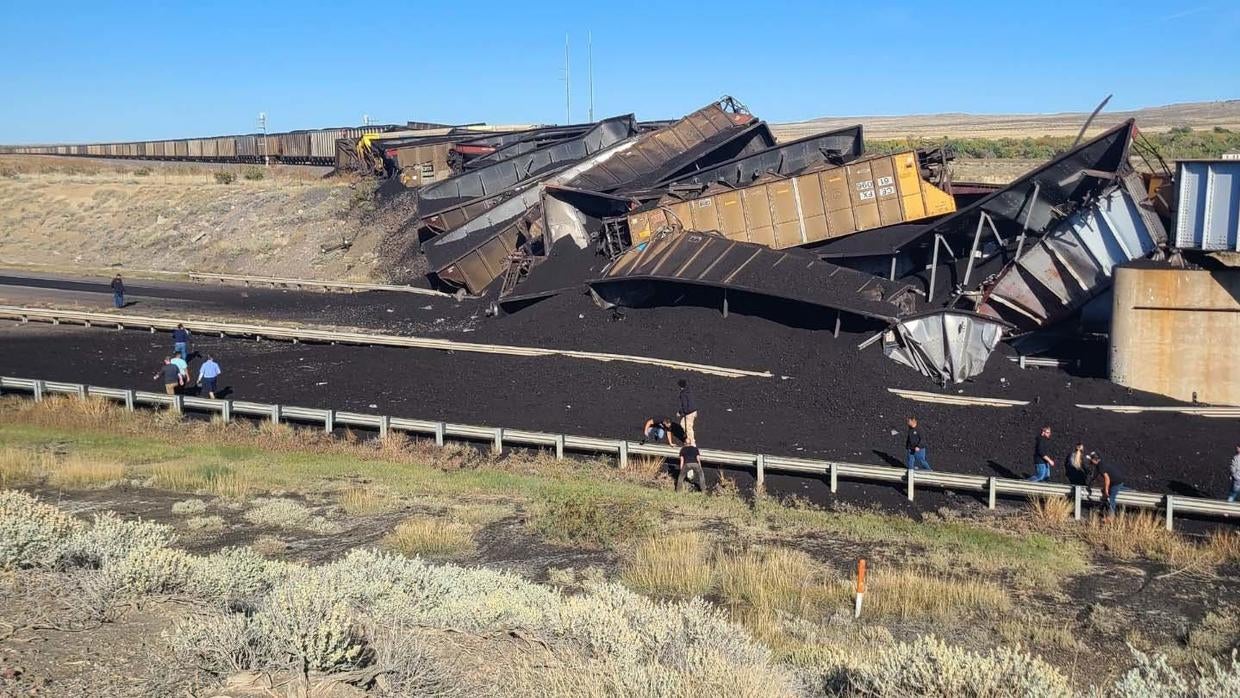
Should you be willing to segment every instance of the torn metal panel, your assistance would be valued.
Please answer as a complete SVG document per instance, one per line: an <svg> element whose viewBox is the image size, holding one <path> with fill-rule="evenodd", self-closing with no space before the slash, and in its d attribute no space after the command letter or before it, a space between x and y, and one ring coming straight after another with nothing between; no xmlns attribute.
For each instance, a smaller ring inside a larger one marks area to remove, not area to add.
<svg viewBox="0 0 1240 698"><path fill-rule="evenodd" d="M775 142L766 127L728 97L700 109L665 127L642 134L633 148L564 184L577 189L610 193L623 187L642 187L652 185L670 174L692 166L695 161L743 134L760 139L747 141L755 150L768 147Z"/></svg>
<svg viewBox="0 0 1240 698"><path fill-rule="evenodd" d="M941 385L961 382L982 372L989 356L1001 339L1007 324L999 320L964 311L944 309L902 318L883 334L883 350L885 355L898 363L914 368Z"/></svg>
<svg viewBox="0 0 1240 698"><path fill-rule="evenodd" d="M651 292L652 282L668 282L689 287L707 287L750 294L767 299L778 299L835 310L873 320L892 322L915 307L916 299L909 286L827 263L802 253L773 250L765 246L728 240L715 233L664 231L654 236L644 245L632 248L613 261L599 278L586 282L599 298L611 305L641 305Z"/></svg>
<svg viewBox="0 0 1240 698"><path fill-rule="evenodd" d="M417 208L419 216L425 217L466 202L495 195L541 174L559 169L578 161L632 136L636 132L632 114L603 120L583 135L551 145L425 186L418 191Z"/></svg>
<svg viewBox="0 0 1240 698"><path fill-rule="evenodd" d="M1108 288L1116 265L1146 256L1166 242L1166 232L1159 218L1141 206L1145 193L1139 176L1130 173L1095 200L1066 219L1035 243L1028 245L1021 256L1003 270L994 282L984 290L978 312L1007 320L1022 330L1033 330L1062 319Z"/></svg>
<svg viewBox="0 0 1240 698"><path fill-rule="evenodd" d="M579 137L595 126L593 123L542 128L521 132L511 138L496 142L499 139L491 139L494 144L488 152L469 159L463 164L466 169L475 169L530 152L539 148L573 138ZM462 153L469 151L468 145L479 145L472 141L463 145Z"/></svg>
<svg viewBox="0 0 1240 698"><path fill-rule="evenodd" d="M745 186L754 182L758 177L769 174L780 175L796 174L814 167L845 164L861 157L864 151L863 129L860 124L836 130L822 133L778 145L752 154L735 158L719 164L683 174L669 182L669 186L724 184L733 187Z"/></svg>
<svg viewBox="0 0 1240 698"><path fill-rule="evenodd" d="M697 196L686 198L674 194L663 197L655 206L627 215L627 225L631 244L640 244L656 231L668 227L690 230L716 230L728 238L783 249L811 244L875 228L947 214L955 210L954 198L922 178L917 153L912 151L859 159L842 166L819 168L788 177L767 175L740 188L712 184Z"/></svg>

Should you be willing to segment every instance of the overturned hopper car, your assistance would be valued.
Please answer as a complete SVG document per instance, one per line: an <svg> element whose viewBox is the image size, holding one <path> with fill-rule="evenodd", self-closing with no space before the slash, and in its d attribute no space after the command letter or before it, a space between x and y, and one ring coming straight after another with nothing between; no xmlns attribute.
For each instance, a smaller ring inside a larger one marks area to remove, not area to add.
<svg viewBox="0 0 1240 698"><path fill-rule="evenodd" d="M919 220L955 211L954 197L922 178L917 154L911 151L857 160L844 166L826 168L789 177L771 178L741 188L713 185L694 198L684 199L673 194L663 198L655 208L630 214L625 220L632 245L644 243L659 229L716 230L729 239L760 244L780 250L800 246L879 227Z"/></svg>

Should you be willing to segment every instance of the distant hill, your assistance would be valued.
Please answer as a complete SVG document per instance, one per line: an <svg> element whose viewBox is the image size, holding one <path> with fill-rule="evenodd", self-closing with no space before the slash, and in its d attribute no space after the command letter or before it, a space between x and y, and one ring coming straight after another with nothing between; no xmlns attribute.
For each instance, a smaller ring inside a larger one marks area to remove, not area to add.
<svg viewBox="0 0 1240 698"><path fill-rule="evenodd" d="M871 116L825 117L806 121L772 125L773 132L780 141L791 140L827 130L859 123L864 124L866 139L963 137L986 138L1020 138L1032 136L1075 136L1088 116L1088 111L1050 114L981 115L954 113L896 116ZM1135 118L1139 128L1148 133L1164 132L1177 127L1185 126L1198 130L1208 130L1217 126L1240 131L1240 99L1220 101L1173 104L1130 111L1102 111L1092 124L1089 133L1097 133L1130 118Z"/></svg>

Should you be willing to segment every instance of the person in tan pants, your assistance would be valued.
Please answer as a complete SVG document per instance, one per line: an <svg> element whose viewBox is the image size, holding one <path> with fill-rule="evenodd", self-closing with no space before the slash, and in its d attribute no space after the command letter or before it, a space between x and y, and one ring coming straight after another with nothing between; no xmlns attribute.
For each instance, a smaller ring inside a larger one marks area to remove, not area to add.
<svg viewBox="0 0 1240 698"><path fill-rule="evenodd" d="M695 425L698 414L698 409L686 379L681 379L677 382L680 389L678 415L685 433L686 443L696 443L695 430Z"/></svg>
<svg viewBox="0 0 1240 698"><path fill-rule="evenodd" d="M181 370L176 364L172 363L171 358L165 358L162 366L159 372L152 377L156 380L162 380L165 390L168 395L174 395L182 382Z"/></svg>

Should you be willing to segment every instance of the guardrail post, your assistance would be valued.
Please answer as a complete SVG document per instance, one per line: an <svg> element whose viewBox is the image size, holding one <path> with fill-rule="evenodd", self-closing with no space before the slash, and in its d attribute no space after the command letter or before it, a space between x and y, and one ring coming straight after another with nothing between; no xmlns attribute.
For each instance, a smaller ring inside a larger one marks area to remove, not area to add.
<svg viewBox="0 0 1240 698"><path fill-rule="evenodd" d="M996 477L990 476L988 479L988 501L987 503L988 509L993 510L996 508L997 487L997 482Z"/></svg>
<svg viewBox="0 0 1240 698"><path fill-rule="evenodd" d="M335 410L329 409L325 411L324 422L324 431L330 435L334 430L335 416Z"/></svg>
<svg viewBox="0 0 1240 698"><path fill-rule="evenodd" d="M231 423L232 419L233 405L233 400L224 400L221 404L221 412L220 410L221 420L226 424Z"/></svg>
<svg viewBox="0 0 1240 698"><path fill-rule="evenodd" d="M836 467L834 463L828 463L829 483L829 488L831 493L833 494L837 493L838 487L838 475Z"/></svg>
<svg viewBox="0 0 1240 698"><path fill-rule="evenodd" d="M756 489L759 492L764 489L765 477L765 464L766 459L764 454L758 454L755 459L755 463L756 475L755 473Z"/></svg>
<svg viewBox="0 0 1240 698"><path fill-rule="evenodd" d="M126 390L123 398L125 409L131 412L135 410L136 398L136 391L132 389Z"/></svg>
<svg viewBox="0 0 1240 698"><path fill-rule="evenodd" d="M81 384L75 384L75 393L78 398L83 400L87 399L88 395L88 386Z"/></svg>
<svg viewBox="0 0 1240 698"><path fill-rule="evenodd" d="M33 397L36 402L42 402L45 395L45 383L41 380L34 380L32 387Z"/></svg>
<svg viewBox="0 0 1240 698"><path fill-rule="evenodd" d="M1165 525L1167 531L1174 531L1174 526L1173 520L1174 518L1174 503L1172 494L1166 495L1165 510Z"/></svg>
<svg viewBox="0 0 1240 698"><path fill-rule="evenodd" d="M565 437L562 433L555 436L555 454L557 459L563 459L565 450Z"/></svg>
<svg viewBox="0 0 1240 698"><path fill-rule="evenodd" d="M184 410L184 396L176 393L172 398L171 408L174 413L179 414L183 414Z"/></svg>
<svg viewBox="0 0 1240 698"><path fill-rule="evenodd" d="M1073 507L1073 514L1074 520L1081 520L1082 516L1083 486L1077 485L1073 487L1073 498L1074 502Z"/></svg>
<svg viewBox="0 0 1240 698"><path fill-rule="evenodd" d="M618 453L619 468L623 470L628 469L628 442L626 441L619 442Z"/></svg>
<svg viewBox="0 0 1240 698"><path fill-rule="evenodd" d="M446 424L443 422L439 422L435 424L434 433L435 442L436 446L442 447L445 445L446 435Z"/></svg>
<svg viewBox="0 0 1240 698"><path fill-rule="evenodd" d="M914 491L915 471L911 469L907 472L906 489L907 498L910 502L914 500Z"/></svg>
<svg viewBox="0 0 1240 698"><path fill-rule="evenodd" d="M503 450L503 427L498 427L494 429L492 449L493 453L497 454L501 454Z"/></svg>
<svg viewBox="0 0 1240 698"><path fill-rule="evenodd" d="M280 423L282 416L282 407L278 404L273 404L270 408L270 420L273 425L277 425Z"/></svg>
<svg viewBox="0 0 1240 698"><path fill-rule="evenodd" d="M379 431L380 438L386 439L389 436L391 427L391 418L387 415L380 416Z"/></svg>

